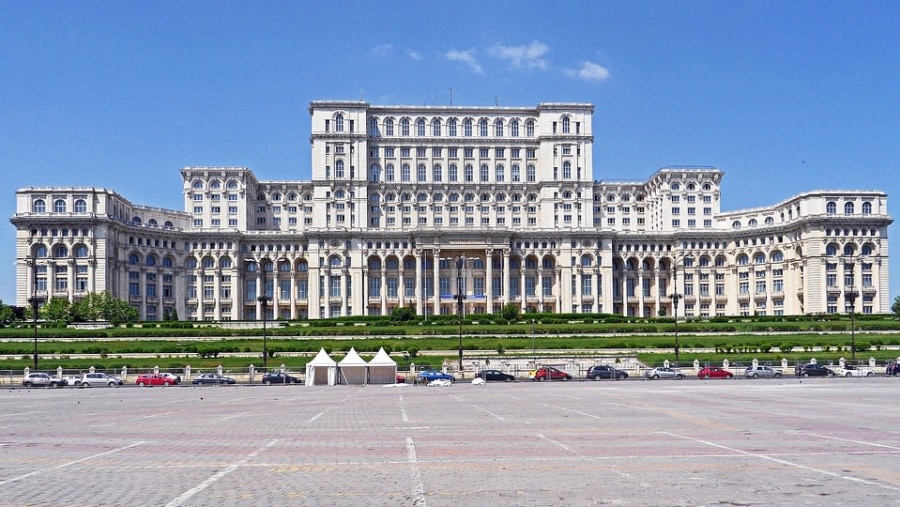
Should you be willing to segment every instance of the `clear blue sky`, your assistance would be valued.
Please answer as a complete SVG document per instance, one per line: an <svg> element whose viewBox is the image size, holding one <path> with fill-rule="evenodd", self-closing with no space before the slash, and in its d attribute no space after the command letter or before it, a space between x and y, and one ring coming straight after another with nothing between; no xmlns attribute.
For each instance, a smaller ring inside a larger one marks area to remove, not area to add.
<svg viewBox="0 0 900 507"><path fill-rule="evenodd" d="M180 168L189 165L250 166L261 180L310 179L308 102L323 99L363 99L376 104L449 104L466 105L535 105L544 101L594 102L595 179L642 181L665 165L712 165L724 170L722 210L769 206L802 192L821 189L878 189L898 199L897 163L900 159L900 1L582 1L359 1L323 2L153 1L6 1L0 2L0 155L4 216L14 215L14 190L27 186L97 186L114 190L135 203L182 210ZM14 303L14 228L8 222L0 243L0 300ZM891 299L900 292L900 275L892 265ZM891 240L895 267L900 261L896 239Z"/></svg>

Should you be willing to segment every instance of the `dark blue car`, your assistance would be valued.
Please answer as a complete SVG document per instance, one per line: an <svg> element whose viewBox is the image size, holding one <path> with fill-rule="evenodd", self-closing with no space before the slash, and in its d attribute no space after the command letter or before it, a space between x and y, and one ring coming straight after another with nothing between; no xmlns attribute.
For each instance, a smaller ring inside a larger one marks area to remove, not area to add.
<svg viewBox="0 0 900 507"><path fill-rule="evenodd" d="M430 382L436 380L446 380L455 381L455 377L449 373L445 373L441 371L429 369L430 370L425 370L416 375L420 382Z"/></svg>

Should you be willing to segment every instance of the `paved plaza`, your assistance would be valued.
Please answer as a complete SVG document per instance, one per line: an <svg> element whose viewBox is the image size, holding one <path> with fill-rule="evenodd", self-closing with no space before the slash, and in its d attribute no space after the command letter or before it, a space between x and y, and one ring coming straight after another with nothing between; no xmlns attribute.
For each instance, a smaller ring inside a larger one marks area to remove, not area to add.
<svg viewBox="0 0 900 507"><path fill-rule="evenodd" d="M572 505L676 506L727 505L892 505L900 498L900 379L786 379L765 380L626 381L492 384L482 387L461 383L448 387L403 386L262 386L59 389L5 389L0 392L0 506L289 506L364 505L393 506Z"/></svg>

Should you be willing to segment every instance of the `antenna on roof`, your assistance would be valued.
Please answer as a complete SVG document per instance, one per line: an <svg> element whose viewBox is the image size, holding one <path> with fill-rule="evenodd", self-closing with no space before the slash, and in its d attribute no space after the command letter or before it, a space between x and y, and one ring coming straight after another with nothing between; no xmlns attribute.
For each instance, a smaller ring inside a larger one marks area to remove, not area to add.
<svg viewBox="0 0 900 507"><path fill-rule="evenodd" d="M361 89L360 94L360 101L363 102L365 101L365 95L364 90Z"/></svg>
<svg viewBox="0 0 900 507"><path fill-rule="evenodd" d="M495 95L495 106L499 106L499 100L497 95Z"/></svg>
<svg viewBox="0 0 900 507"><path fill-rule="evenodd" d="M452 106L453 104L453 89L451 86L449 90L450 105Z"/></svg>

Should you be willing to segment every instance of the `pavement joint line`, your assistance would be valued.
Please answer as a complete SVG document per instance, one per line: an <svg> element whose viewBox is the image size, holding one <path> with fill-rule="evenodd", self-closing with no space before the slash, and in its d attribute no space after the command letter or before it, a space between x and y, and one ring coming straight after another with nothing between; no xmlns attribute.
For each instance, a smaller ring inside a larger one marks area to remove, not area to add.
<svg viewBox="0 0 900 507"><path fill-rule="evenodd" d="M896 487L878 482L848 475L828 471L776 458L770 455L756 453L745 451L706 440L691 437L670 432L656 432L659 434L667 435L672 437L695 442L720 449L740 454L746 456L765 460L811 472L820 474L826 476L877 487L891 491L900 492L900 487Z"/></svg>
<svg viewBox="0 0 900 507"><path fill-rule="evenodd" d="M222 418L221 421L224 421L236 418L238 418L246 416L251 413L247 412L240 412L242 413L235 414L228 416Z"/></svg>
<svg viewBox="0 0 900 507"><path fill-rule="evenodd" d="M196 494L202 491L222 478L233 472L265 450L275 445L278 440L274 439L242 459L208 478L193 488L186 491L168 503L165 507L176 507L182 505Z"/></svg>
<svg viewBox="0 0 900 507"><path fill-rule="evenodd" d="M0 418L7 417L11 417L23 415L28 415L38 413L33 411L31 412L13 413L0 415Z"/></svg>
<svg viewBox="0 0 900 507"><path fill-rule="evenodd" d="M322 411L317 414L310 419L305 422L308 424L314 422L318 419L325 414L326 411Z"/></svg>
<svg viewBox="0 0 900 507"><path fill-rule="evenodd" d="M424 507L428 507L425 496L425 489L418 463L417 455L414 441L411 436L406 436L407 459L412 467L414 487L412 492L414 497L413 501L413 505Z"/></svg>
<svg viewBox="0 0 900 507"><path fill-rule="evenodd" d="M809 432L802 432L805 434L816 437L834 440L860 444L867 445L889 449L894 450L900 450L900 447L882 444L860 440L850 439L843 438Z"/></svg>
<svg viewBox="0 0 900 507"><path fill-rule="evenodd" d="M472 407L478 410L480 410L495 418L500 421L505 421L505 418L493 412L482 407L480 407L476 405L472 405Z"/></svg>
<svg viewBox="0 0 900 507"><path fill-rule="evenodd" d="M141 420L153 418L168 415L170 415L177 412L171 411L167 412L165 412L148 415L146 416L136 417L135 420Z"/></svg>
<svg viewBox="0 0 900 507"><path fill-rule="evenodd" d="M42 474L54 470L56 470L71 466L85 461L119 452L144 444L144 441L140 441L114 449L106 451L58 465L44 469L44 468L22 475L5 480L0 482L0 486L10 483L19 481L28 477L38 474Z"/></svg>

